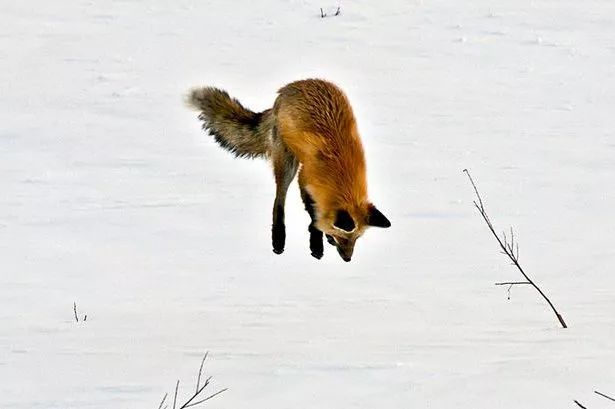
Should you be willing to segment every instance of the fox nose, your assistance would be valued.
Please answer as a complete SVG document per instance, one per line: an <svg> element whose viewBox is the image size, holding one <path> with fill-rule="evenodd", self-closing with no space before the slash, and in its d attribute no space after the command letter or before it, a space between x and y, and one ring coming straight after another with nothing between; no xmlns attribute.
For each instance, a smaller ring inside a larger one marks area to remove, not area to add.
<svg viewBox="0 0 615 409"><path fill-rule="evenodd" d="M354 244L353 242L351 246L343 246L337 245L337 249L338 253L342 259L346 262L352 261L351 260L353 253L353 248Z"/></svg>

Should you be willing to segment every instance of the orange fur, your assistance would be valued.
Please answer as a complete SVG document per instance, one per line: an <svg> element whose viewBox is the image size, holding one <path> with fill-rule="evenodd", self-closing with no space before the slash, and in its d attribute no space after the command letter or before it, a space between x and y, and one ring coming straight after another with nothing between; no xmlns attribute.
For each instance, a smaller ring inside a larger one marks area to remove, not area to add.
<svg viewBox="0 0 615 409"><path fill-rule="evenodd" d="M280 255L284 250L286 236L284 207L288 188L299 168L299 183L305 207L311 218L309 227L312 256L320 259L323 254L323 233L328 242L335 245L341 257L350 262L356 241L368 226L389 227L391 222L368 201L365 157L352 108L345 94L334 84L319 79L308 79L294 82L282 87L272 109L257 113L246 108L224 91L213 87L206 87L193 90L187 100L189 105L199 110L204 129L210 132L221 146L240 157L268 157L272 162L276 184L276 195L273 208L272 239L273 251Z"/></svg>
<svg viewBox="0 0 615 409"><path fill-rule="evenodd" d="M352 108L345 94L333 84L319 80L305 80L292 83L281 89L280 94L274 106L274 112L280 137L302 165L299 176L299 183L305 186L315 201L319 210L319 219L330 219L327 213L341 208L347 210L358 221L363 220L367 210L367 185L364 153ZM325 226L320 226L323 231Z"/></svg>

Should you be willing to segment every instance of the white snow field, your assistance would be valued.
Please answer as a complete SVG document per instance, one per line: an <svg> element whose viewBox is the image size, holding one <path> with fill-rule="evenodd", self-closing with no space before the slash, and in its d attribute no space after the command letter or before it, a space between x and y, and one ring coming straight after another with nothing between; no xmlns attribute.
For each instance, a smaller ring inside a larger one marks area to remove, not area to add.
<svg viewBox="0 0 615 409"><path fill-rule="evenodd" d="M226 386L230 389L204 406L218 409L575 408L574 398L590 409L615 407L614 403L592 392L615 393L615 3L595 0L342 1L340 16L321 19L319 9L336 10L336 0L241 1L19 1L3 0L0 11L0 408L154 408L181 378L180 398L191 394L203 352L210 350L206 373L214 376L211 392ZM282 84L306 77L322 77L340 84L352 101L366 149L371 198L394 224L389 230L370 229L358 243L352 263L344 263L328 244L322 261L309 256L307 218L294 182L287 201L287 246L282 256L271 252L270 232L274 187L270 166L264 161L235 160L202 131L194 113L185 107L183 97L193 85L222 86L254 111L269 108ZM532 287L518 286L508 293L494 282L522 279L500 250L472 204L474 193L462 169L470 168L498 231L513 226L520 243L520 262L559 308L570 327L564 330ZM76 324L72 302L87 319Z"/></svg>

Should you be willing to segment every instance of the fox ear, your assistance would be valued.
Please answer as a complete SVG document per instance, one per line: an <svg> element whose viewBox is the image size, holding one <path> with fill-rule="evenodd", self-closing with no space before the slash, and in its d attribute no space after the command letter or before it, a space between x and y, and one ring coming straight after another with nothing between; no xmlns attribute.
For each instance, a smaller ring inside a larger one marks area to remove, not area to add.
<svg viewBox="0 0 615 409"><path fill-rule="evenodd" d="M368 208L367 223L370 226L385 228L391 227L390 221L371 203Z"/></svg>
<svg viewBox="0 0 615 409"><path fill-rule="evenodd" d="M356 226L354 221L349 213L346 210L340 209L336 211L336 216L334 221L333 226L347 232L352 232Z"/></svg>

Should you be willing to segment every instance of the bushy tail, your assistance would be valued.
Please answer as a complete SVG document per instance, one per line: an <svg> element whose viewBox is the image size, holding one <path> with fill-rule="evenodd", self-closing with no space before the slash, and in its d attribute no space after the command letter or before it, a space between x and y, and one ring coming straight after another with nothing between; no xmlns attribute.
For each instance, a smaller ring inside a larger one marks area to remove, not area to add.
<svg viewBox="0 0 615 409"><path fill-rule="evenodd" d="M209 132L222 147L233 153L238 157L246 157L250 158L264 156L270 150L271 140L271 130L273 126L273 118L270 110L259 113L252 112L241 105L238 100L230 97L227 92L213 87L205 87L192 90L188 96L187 101L188 105L200 111L199 119L203 121L203 129Z"/></svg>

